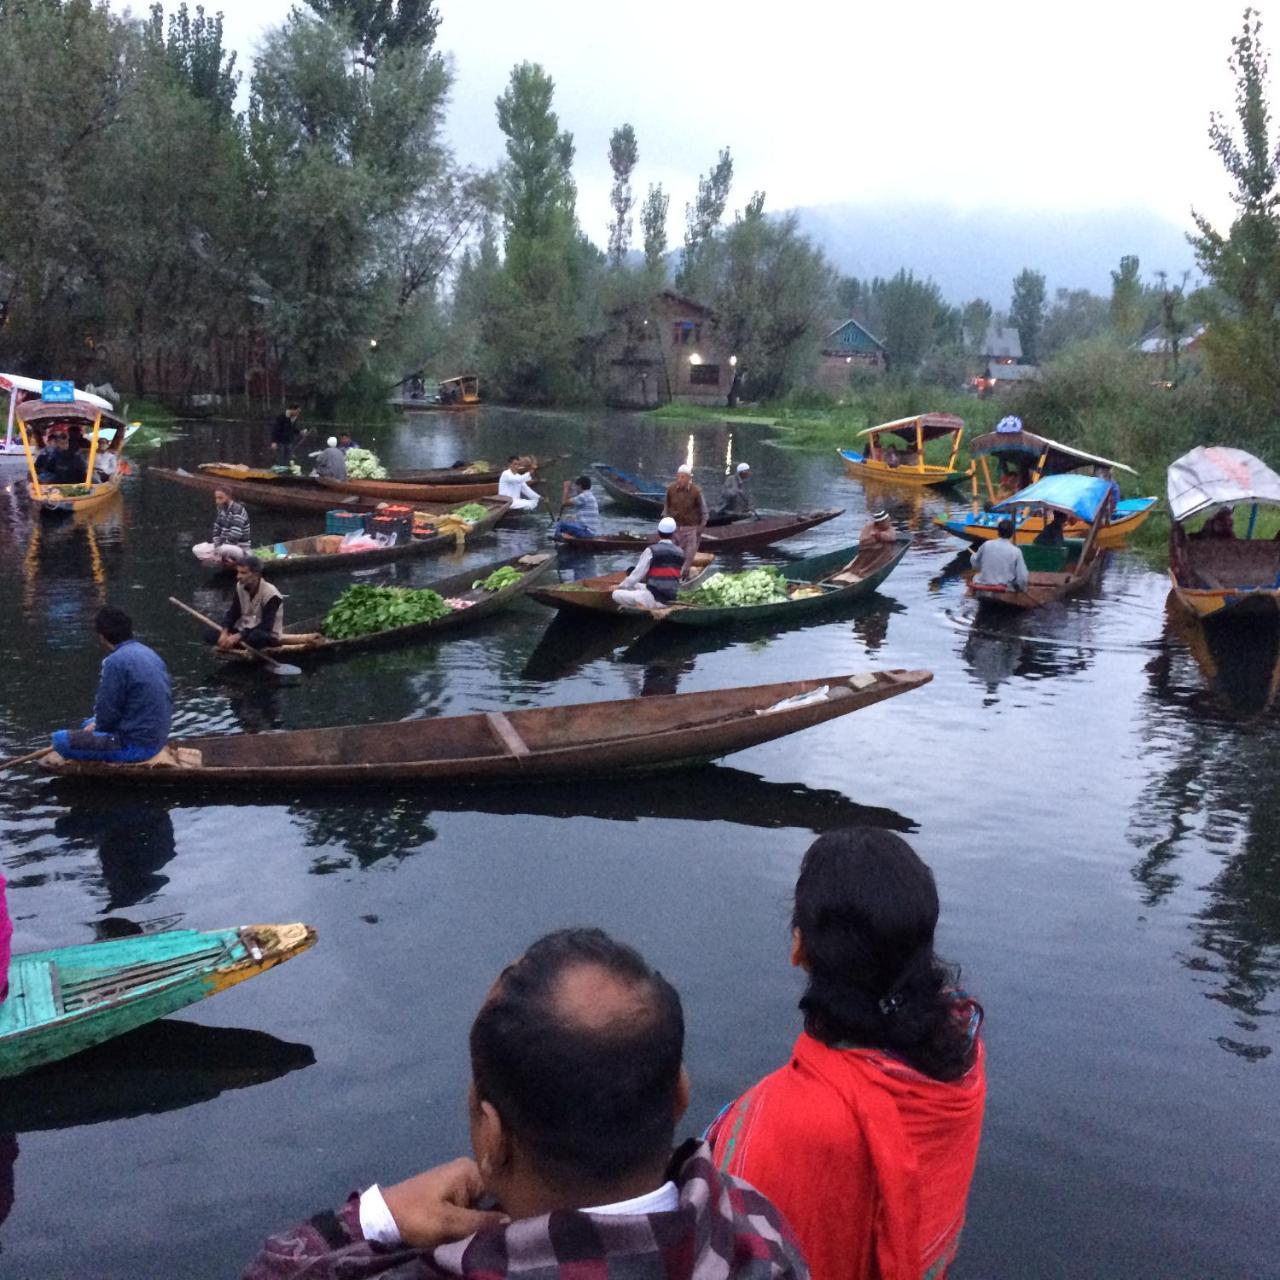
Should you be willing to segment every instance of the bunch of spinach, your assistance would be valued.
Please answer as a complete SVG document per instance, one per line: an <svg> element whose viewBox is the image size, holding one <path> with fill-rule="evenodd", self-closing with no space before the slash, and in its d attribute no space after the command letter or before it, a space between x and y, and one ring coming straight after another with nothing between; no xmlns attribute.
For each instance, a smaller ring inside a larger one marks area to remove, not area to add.
<svg viewBox="0 0 1280 1280"><path fill-rule="evenodd" d="M335 640L351 638L438 619L451 612L450 607L438 593L432 590L356 585L347 588L327 613L321 625L324 636Z"/></svg>

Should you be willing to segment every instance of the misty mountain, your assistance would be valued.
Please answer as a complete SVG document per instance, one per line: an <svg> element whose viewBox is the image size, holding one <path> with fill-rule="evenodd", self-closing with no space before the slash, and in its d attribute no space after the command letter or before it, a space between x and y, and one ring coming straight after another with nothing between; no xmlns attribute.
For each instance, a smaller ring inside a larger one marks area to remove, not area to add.
<svg viewBox="0 0 1280 1280"><path fill-rule="evenodd" d="M1057 288L1086 288L1107 296L1111 290L1110 272L1125 253L1139 256L1144 281L1163 268L1176 281L1186 269L1197 279L1192 248L1186 241L1186 228L1146 210L1053 213L996 209L960 211L938 205L878 205L835 205L795 209L802 230L808 234L842 273L863 278L894 275L901 266L936 281L949 301L958 304L975 297L987 298L998 310L1008 307L1013 277L1026 266L1045 273L1050 299Z"/></svg>

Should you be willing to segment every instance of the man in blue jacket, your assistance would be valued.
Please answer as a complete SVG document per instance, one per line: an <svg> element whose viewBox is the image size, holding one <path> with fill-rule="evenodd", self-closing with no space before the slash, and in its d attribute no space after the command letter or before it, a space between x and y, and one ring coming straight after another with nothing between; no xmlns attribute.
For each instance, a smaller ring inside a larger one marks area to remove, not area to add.
<svg viewBox="0 0 1280 1280"><path fill-rule="evenodd" d="M103 661L93 716L78 730L58 730L52 736L53 749L65 759L132 763L150 759L166 745L171 728L172 704L169 673L162 659L150 648L133 638L132 618L121 610L108 606L99 610L94 623L100 643L108 655Z"/></svg>

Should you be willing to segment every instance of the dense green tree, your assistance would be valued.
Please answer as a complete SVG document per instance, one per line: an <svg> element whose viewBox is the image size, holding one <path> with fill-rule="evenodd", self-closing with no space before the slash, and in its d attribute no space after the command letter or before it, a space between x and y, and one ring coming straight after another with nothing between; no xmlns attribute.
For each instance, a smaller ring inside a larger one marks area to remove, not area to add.
<svg viewBox="0 0 1280 1280"><path fill-rule="evenodd" d="M989 302L978 297L966 303L962 309L962 327L968 349L972 354L981 354L985 351L986 340L992 324L993 308Z"/></svg>
<svg viewBox="0 0 1280 1280"><path fill-rule="evenodd" d="M1024 360L1034 365L1039 360L1039 339L1044 325L1046 298L1046 283L1044 275L1029 268L1024 268L1014 280L1010 309L1010 321L1018 330Z"/></svg>
<svg viewBox="0 0 1280 1280"><path fill-rule="evenodd" d="M1214 378L1237 394L1242 408L1262 418L1280 412L1280 223L1277 161L1267 98L1267 59L1261 43L1261 22L1256 10L1246 8L1241 31L1234 37L1229 65L1236 80L1235 127L1216 112L1210 118L1209 138L1234 186L1235 218L1226 234L1218 231L1205 216L1192 212L1199 234L1192 240L1199 264L1214 287L1204 346Z"/></svg>
<svg viewBox="0 0 1280 1280"><path fill-rule="evenodd" d="M669 198L660 184L651 184L641 210L641 220L646 270L654 280L665 279L665 256L668 244L667 225Z"/></svg>
<svg viewBox="0 0 1280 1280"><path fill-rule="evenodd" d="M1046 314L1039 343L1039 354L1042 359L1048 359L1070 345L1096 337L1105 332L1111 323L1112 307L1110 301L1085 289L1058 288Z"/></svg>
<svg viewBox="0 0 1280 1280"><path fill-rule="evenodd" d="M349 30L359 45L361 63L371 67L381 53L397 49L429 49L434 45L439 23L439 17L432 0L307 0L308 5L316 14Z"/></svg>
<svg viewBox="0 0 1280 1280"><path fill-rule="evenodd" d="M858 278L849 276L839 276L835 286L834 295L840 319L847 319L856 315L864 302L865 286Z"/></svg>
<svg viewBox="0 0 1280 1280"><path fill-rule="evenodd" d="M631 216L635 201L631 186L631 178L639 158L638 146L634 130L630 124L625 124L614 130L610 138L609 161L613 177L610 200L614 215L610 227L608 254L614 267L622 264L630 247L632 228Z"/></svg>
<svg viewBox="0 0 1280 1280"><path fill-rule="evenodd" d="M1140 336L1147 311L1145 292L1140 276L1140 261L1136 255L1125 255L1120 260L1119 269L1111 271L1112 290L1109 308L1110 324L1119 337L1129 341L1135 340Z"/></svg>
<svg viewBox="0 0 1280 1280"><path fill-rule="evenodd" d="M733 178L733 163L730 150L725 147L720 153L716 164L707 175L699 177L697 197L693 203L686 205L686 229L681 264L676 276L677 288L695 297L707 287L701 273L704 249L709 245L721 223L727 204Z"/></svg>
<svg viewBox="0 0 1280 1280"><path fill-rule="evenodd" d="M165 64L175 77L182 81L193 96L209 104L217 115L229 121L234 112L234 104L241 77L235 68L236 54L223 48L223 14L208 18L202 5L196 5L193 19L184 0L168 18L166 31L164 8L159 2L152 5L149 18L143 26L144 43L149 55Z"/></svg>
<svg viewBox="0 0 1280 1280"><path fill-rule="evenodd" d="M912 272L904 268L889 280L878 278L871 283L868 317L877 335L886 345L890 369L905 376L914 373L929 353L936 339L941 315L947 309L940 290L935 281L917 279Z"/></svg>

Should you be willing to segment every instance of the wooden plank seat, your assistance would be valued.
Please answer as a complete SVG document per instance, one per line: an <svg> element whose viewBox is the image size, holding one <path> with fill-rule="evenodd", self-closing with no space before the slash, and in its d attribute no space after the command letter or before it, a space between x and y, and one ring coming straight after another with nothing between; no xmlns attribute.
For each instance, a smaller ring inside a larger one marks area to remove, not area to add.
<svg viewBox="0 0 1280 1280"><path fill-rule="evenodd" d="M528 756L531 750L503 712L489 712L484 714L486 723L501 746L511 755L518 758Z"/></svg>

